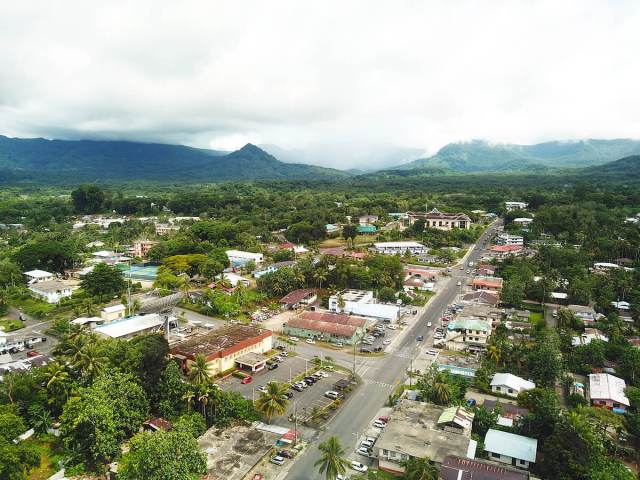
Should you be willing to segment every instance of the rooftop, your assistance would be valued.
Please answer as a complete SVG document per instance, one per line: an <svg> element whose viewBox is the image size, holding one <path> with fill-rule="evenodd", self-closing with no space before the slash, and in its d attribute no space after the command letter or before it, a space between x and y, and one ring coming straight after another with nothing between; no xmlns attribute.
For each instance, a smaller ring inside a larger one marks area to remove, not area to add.
<svg viewBox="0 0 640 480"><path fill-rule="evenodd" d="M94 331L112 338L119 338L149 329L150 329L162 326L165 323L159 314L151 314L147 315L140 315L112 322L95 328Z"/></svg>
<svg viewBox="0 0 640 480"><path fill-rule="evenodd" d="M447 456L443 461L440 472L440 480L527 480L529 477L528 473L507 467L497 465L479 460L475 460L454 456Z"/></svg>
<svg viewBox="0 0 640 480"><path fill-rule="evenodd" d="M312 320L301 318L291 318L285 325L289 327L315 331L328 334L346 337L351 337L357 332L357 327L350 325L346 325L322 321Z"/></svg>
<svg viewBox="0 0 640 480"><path fill-rule="evenodd" d="M24 275L37 279L40 278L45 278L53 276L55 274L49 272L37 269L34 270L25 272L24 271Z"/></svg>
<svg viewBox="0 0 640 480"><path fill-rule="evenodd" d="M493 378L491 382L491 386L506 386L515 390L528 390L532 389L536 387L535 383L526 380L510 373L496 373Z"/></svg>
<svg viewBox="0 0 640 480"><path fill-rule="evenodd" d="M317 311L307 311L300 314L299 317L304 319L345 325L349 325L357 327L365 327L368 321L366 318L356 316Z"/></svg>
<svg viewBox="0 0 640 480"><path fill-rule="evenodd" d="M71 287L61 282L56 280L46 281L36 283L29 285L29 289L45 292L53 292L70 289Z"/></svg>
<svg viewBox="0 0 640 480"><path fill-rule="evenodd" d="M219 356L224 355L224 351L234 347L238 344L245 341L254 343L273 334L270 330L256 328L244 325L228 325L208 332L202 335L192 337L172 347L171 352L174 354L180 354L192 358L199 354L203 354L208 357Z"/></svg>
<svg viewBox="0 0 640 480"><path fill-rule="evenodd" d="M379 248L424 248L424 244L414 241L392 241L388 242L378 242L374 243L374 247Z"/></svg>
<svg viewBox="0 0 640 480"><path fill-rule="evenodd" d="M536 461L537 445L537 440L532 438L501 431L493 429L489 429L484 440L486 451L496 453L518 459L524 460L532 463Z"/></svg>
<svg viewBox="0 0 640 480"><path fill-rule="evenodd" d="M117 305L108 306L103 308L103 311L107 313L114 313L123 311L127 308L125 306L121 304L117 304Z"/></svg>
<svg viewBox="0 0 640 480"><path fill-rule="evenodd" d="M305 299L314 295L315 291L312 289L298 289L289 293L280 299L280 303L294 305Z"/></svg>
<svg viewBox="0 0 640 480"><path fill-rule="evenodd" d="M448 330L474 330L487 332L491 332L491 324L487 321L476 318L461 317L448 324Z"/></svg>
<svg viewBox="0 0 640 480"><path fill-rule="evenodd" d="M622 379L606 373L589 374L590 395L591 399L611 400L629 407L630 403L624 392L626 385L625 381Z"/></svg>

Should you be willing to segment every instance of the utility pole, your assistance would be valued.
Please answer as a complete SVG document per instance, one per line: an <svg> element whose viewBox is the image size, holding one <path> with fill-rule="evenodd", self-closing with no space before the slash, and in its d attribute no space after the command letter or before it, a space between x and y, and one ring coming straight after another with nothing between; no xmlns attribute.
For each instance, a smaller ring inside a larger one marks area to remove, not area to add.
<svg viewBox="0 0 640 480"><path fill-rule="evenodd" d="M293 445L296 446L297 444L297 426L298 422L297 415L297 401L294 401L294 438Z"/></svg>

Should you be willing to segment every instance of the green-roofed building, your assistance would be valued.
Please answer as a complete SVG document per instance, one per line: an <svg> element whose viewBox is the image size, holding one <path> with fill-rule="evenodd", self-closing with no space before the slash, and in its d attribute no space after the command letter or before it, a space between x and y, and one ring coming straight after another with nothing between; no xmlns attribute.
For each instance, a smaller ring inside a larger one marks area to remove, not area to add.
<svg viewBox="0 0 640 480"><path fill-rule="evenodd" d="M491 322L473 317L462 317L455 320L449 324L446 339L446 346L450 349L460 351L481 352L485 350L492 331Z"/></svg>
<svg viewBox="0 0 640 480"><path fill-rule="evenodd" d="M373 234L377 232L377 229L375 225L359 225L357 228L357 232L361 234Z"/></svg>

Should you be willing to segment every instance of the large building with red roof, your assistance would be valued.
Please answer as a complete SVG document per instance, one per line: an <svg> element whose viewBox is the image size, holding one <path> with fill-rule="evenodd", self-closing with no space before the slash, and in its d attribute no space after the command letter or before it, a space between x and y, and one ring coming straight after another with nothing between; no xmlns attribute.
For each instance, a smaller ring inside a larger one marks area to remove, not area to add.
<svg viewBox="0 0 640 480"><path fill-rule="evenodd" d="M365 318L343 314L338 314L326 312L316 312L307 311L288 321L283 327L283 334L304 338L311 338L325 341L335 343L341 342L347 344L352 344L358 341L362 337L364 332L371 321Z"/></svg>

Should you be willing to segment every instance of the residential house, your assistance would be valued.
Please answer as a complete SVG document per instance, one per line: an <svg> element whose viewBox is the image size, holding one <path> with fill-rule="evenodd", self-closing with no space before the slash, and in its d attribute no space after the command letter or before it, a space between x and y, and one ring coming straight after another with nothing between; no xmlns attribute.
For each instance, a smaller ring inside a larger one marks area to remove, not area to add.
<svg viewBox="0 0 640 480"><path fill-rule="evenodd" d="M257 279L268 273L273 273L277 271L281 268L289 267L289 268L294 266L298 263L295 261L283 261L279 262L276 262L266 267L260 271L253 272L253 276Z"/></svg>
<svg viewBox="0 0 640 480"><path fill-rule="evenodd" d="M232 272L226 272L216 276L215 279L218 281L223 281L229 284L235 289L238 285L242 285L245 287L250 287L250 281L246 278Z"/></svg>
<svg viewBox="0 0 640 480"><path fill-rule="evenodd" d="M104 307L101 311L101 319L106 322L110 322L122 319L125 317L126 307L122 304L113 305Z"/></svg>
<svg viewBox="0 0 640 480"><path fill-rule="evenodd" d="M51 281L55 279L55 274L45 271L36 269L31 271L24 272L24 274L27 278L28 284L31 284L41 282L47 282Z"/></svg>
<svg viewBox="0 0 640 480"><path fill-rule="evenodd" d="M506 395L512 397L517 397L520 392L532 389L536 387L535 383L526 380L510 373L496 373L492 379L491 384L490 384L492 392Z"/></svg>
<svg viewBox="0 0 640 480"><path fill-rule="evenodd" d="M517 235L512 235L508 233L500 233L496 238L495 243L498 245L513 245L524 246L524 237Z"/></svg>
<svg viewBox="0 0 640 480"><path fill-rule="evenodd" d="M459 428L456 418L460 412L460 421L466 425L469 420L473 421L473 413L460 408L456 413L443 415L448 408L402 398L390 414L386 425L374 446L378 459L379 469L396 474L400 474L404 472L403 462L413 458L423 458L427 457L436 464L441 464L445 458L452 455L474 459L477 443L470 438L470 428ZM447 421L439 423L440 418Z"/></svg>
<svg viewBox="0 0 640 480"><path fill-rule="evenodd" d="M315 289L296 289L286 295L280 299L280 305L287 309L297 309L297 308L310 305L317 300L317 295Z"/></svg>
<svg viewBox="0 0 640 480"><path fill-rule="evenodd" d="M176 232L180 230L180 226L167 223L156 223L155 225L155 229L156 235L161 236L167 235L171 233Z"/></svg>
<svg viewBox="0 0 640 480"><path fill-rule="evenodd" d="M614 301L610 303L616 310L620 318L624 321L629 323L633 323L633 317L631 311L631 303L624 301Z"/></svg>
<svg viewBox="0 0 640 480"><path fill-rule="evenodd" d="M498 419L498 425L508 427L512 427L516 421L527 416L529 412L529 410L511 403L492 400L484 400L483 405L484 408L492 412L498 410L499 414Z"/></svg>
<svg viewBox="0 0 640 480"><path fill-rule="evenodd" d="M534 221L533 218L521 217L520 218L516 218L512 220L512 223L519 226L524 229L527 229L531 224Z"/></svg>
<svg viewBox="0 0 640 480"><path fill-rule="evenodd" d="M585 324L591 324L595 323L596 319L596 313L594 309L590 306L576 305L569 305L565 308L568 308L574 316L580 320Z"/></svg>
<svg viewBox="0 0 640 480"><path fill-rule="evenodd" d="M438 479L441 480L529 480L529 476L528 472L514 469L504 466L497 466L486 461L453 456L447 456L444 460L441 466Z"/></svg>
<svg viewBox="0 0 640 480"><path fill-rule="evenodd" d="M429 269L425 267L405 266L404 271L406 278L417 278L429 282L437 282L440 273L436 270Z"/></svg>
<svg viewBox="0 0 640 480"><path fill-rule="evenodd" d="M500 259L501 258L507 258L507 257L520 255L523 251L523 247L519 245L495 245L490 247L489 252L492 257Z"/></svg>
<svg viewBox="0 0 640 480"><path fill-rule="evenodd" d="M377 227L374 225L358 225L357 228L357 233L362 234L375 234L377 231Z"/></svg>
<svg viewBox="0 0 640 480"><path fill-rule="evenodd" d="M257 265L262 263L264 259L263 253L256 253L237 250L227 250L226 253L228 257L232 267L242 267L248 263L253 261Z"/></svg>
<svg viewBox="0 0 640 480"><path fill-rule="evenodd" d="M473 290L480 290L498 292L502 290L503 283L503 279L498 277L475 277L472 282L472 286Z"/></svg>
<svg viewBox="0 0 640 480"><path fill-rule="evenodd" d="M465 303L484 305L494 307L499 303L499 297L498 293L485 290L480 290L478 291L471 292L462 296L462 301Z"/></svg>
<svg viewBox="0 0 640 480"><path fill-rule="evenodd" d="M377 215L364 215L359 217L359 225L363 226L372 224L377 222L379 218Z"/></svg>
<svg viewBox="0 0 640 480"><path fill-rule="evenodd" d="M325 226L325 230L327 234L331 234L338 233L341 231L341 227L338 225L330 224L326 224Z"/></svg>
<svg viewBox="0 0 640 480"><path fill-rule="evenodd" d="M528 206L528 204L524 202L513 201L509 201L505 202L506 211L521 210L525 210Z"/></svg>
<svg viewBox="0 0 640 480"><path fill-rule="evenodd" d="M595 328L585 328L584 332L578 336L573 336L571 342L574 347L583 345L587 345L591 343L591 341L596 340L606 342L608 342L608 337L604 333L599 330Z"/></svg>
<svg viewBox="0 0 640 480"><path fill-rule="evenodd" d="M485 447L484 449L488 454L490 460L511 465L518 468L529 469L530 465L536 461L537 449L537 440L535 439L498 430L493 429L489 429L484 440Z"/></svg>
<svg viewBox="0 0 640 480"><path fill-rule="evenodd" d="M626 385L625 381L622 379L607 373L589 374L589 394L592 405L596 407L603 407L618 413L624 413L630 405L630 403L624 392Z"/></svg>
<svg viewBox="0 0 640 480"><path fill-rule="evenodd" d="M43 300L51 304L57 304L64 298L70 297L72 295L73 291L72 287L56 280L50 281L40 281L30 284L28 288L34 296Z"/></svg>
<svg viewBox="0 0 640 480"><path fill-rule="evenodd" d="M415 212L407 212L407 215L410 225L414 224L418 219L424 221L426 227L449 231L455 228L468 229L471 227L472 221L470 217L463 213L443 213L435 208L430 211L425 213Z"/></svg>
<svg viewBox="0 0 640 480"><path fill-rule="evenodd" d="M390 255L403 255L408 252L410 255L414 256L427 253L429 249L417 241L398 241L394 242L375 242L372 249L378 253Z"/></svg>
<svg viewBox="0 0 640 480"><path fill-rule="evenodd" d="M476 318L461 317L449 323L445 338L442 340L448 349L459 351L481 352L485 350L492 331L491 324L487 321Z"/></svg>

